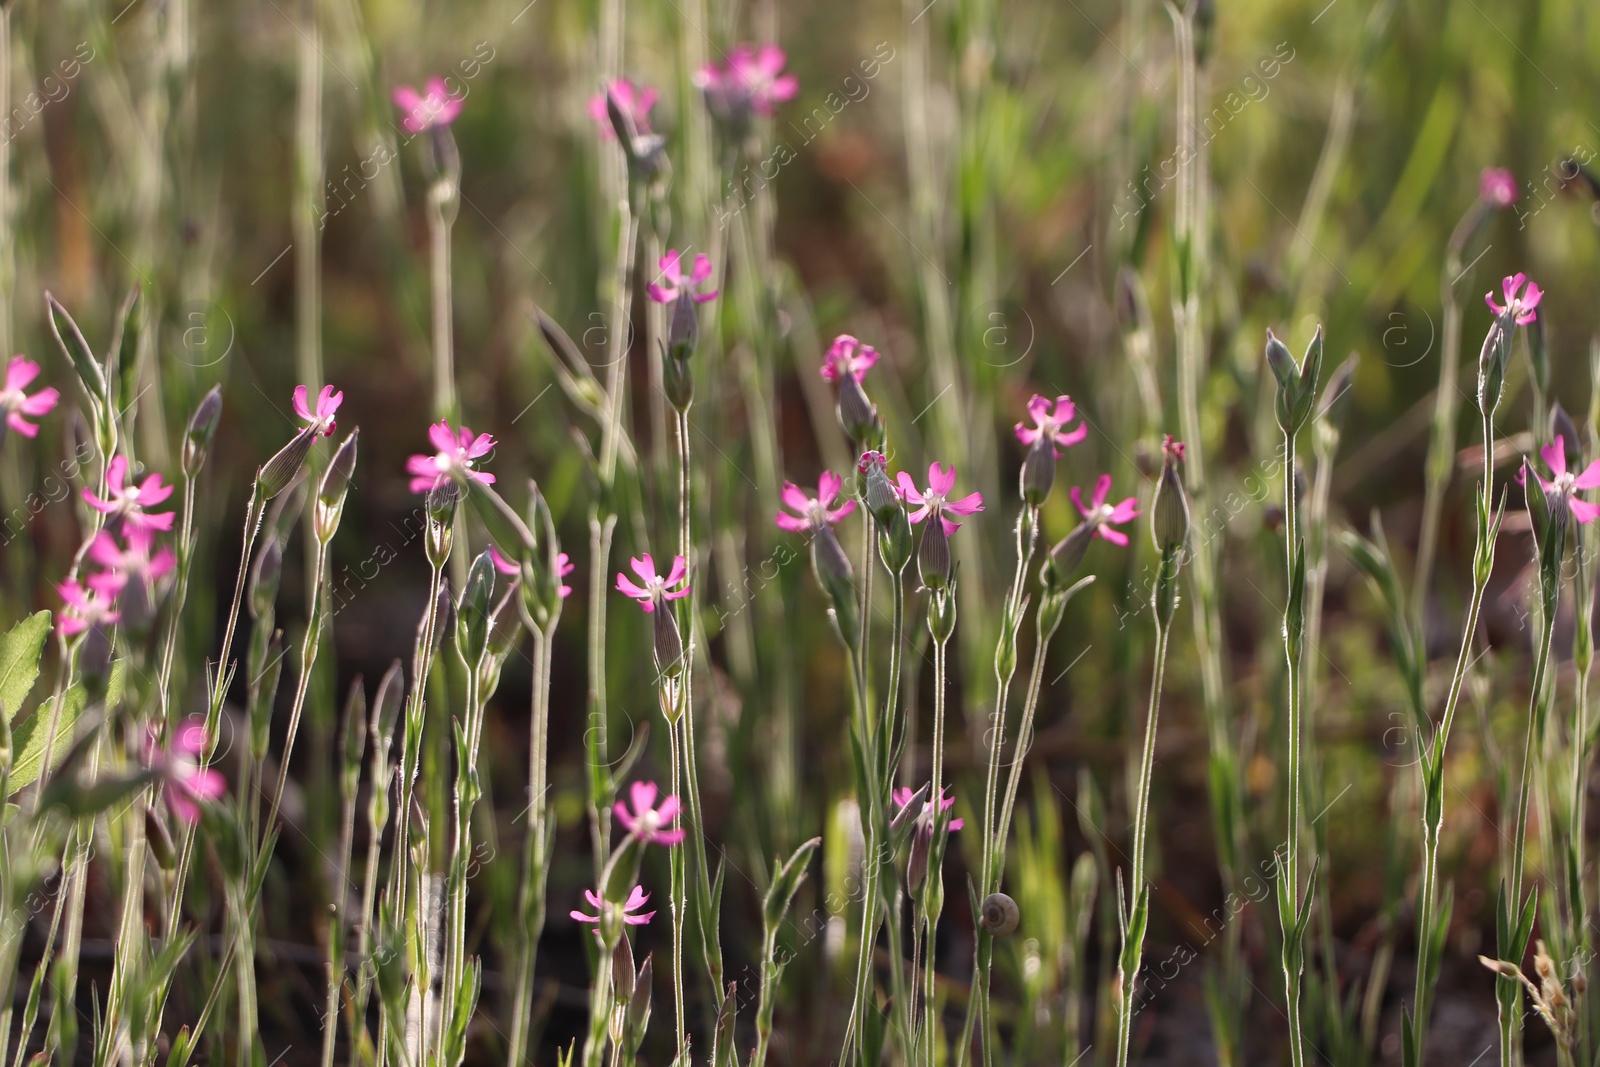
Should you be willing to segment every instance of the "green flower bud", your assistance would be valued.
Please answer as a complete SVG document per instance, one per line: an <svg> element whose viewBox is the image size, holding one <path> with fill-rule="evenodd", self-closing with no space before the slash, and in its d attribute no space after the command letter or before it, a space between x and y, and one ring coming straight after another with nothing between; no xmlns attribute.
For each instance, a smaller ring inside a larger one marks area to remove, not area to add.
<svg viewBox="0 0 1600 1067"><path fill-rule="evenodd" d="M359 429L351 432L340 445L322 479L314 509L314 531L319 541L326 544L331 540L339 524L356 461Z"/></svg>
<svg viewBox="0 0 1600 1067"><path fill-rule="evenodd" d="M1048 497L1056 474L1055 446L1050 438L1042 434L1027 451L1020 473L1020 491L1023 501L1037 507Z"/></svg>
<svg viewBox="0 0 1600 1067"><path fill-rule="evenodd" d="M263 500L273 499L290 486L298 477L314 443L319 434L315 426L308 426L300 431L295 437L264 464L257 472L257 484Z"/></svg>
<svg viewBox="0 0 1600 1067"><path fill-rule="evenodd" d="M1181 548L1186 542L1190 526L1189 506L1182 482L1175 465L1183 459L1184 445L1167 434L1163 444L1164 462L1152 509L1152 534L1155 544L1163 553Z"/></svg>
<svg viewBox="0 0 1600 1067"><path fill-rule="evenodd" d="M283 550L282 542L274 535L269 535L258 552L250 577L249 592L249 608L252 619L270 619L280 582Z"/></svg>
<svg viewBox="0 0 1600 1067"><path fill-rule="evenodd" d="M466 585L458 603L456 617L456 643L458 652L467 665L472 666L480 662L487 648L496 573L489 553L485 551L477 556L470 569Z"/></svg>
<svg viewBox="0 0 1600 1067"><path fill-rule="evenodd" d="M948 536L945 532L942 521L936 516L930 516L924 524L918 547L918 569L923 585L930 589L942 589L950 580L952 564Z"/></svg>
<svg viewBox="0 0 1600 1067"><path fill-rule="evenodd" d="M222 406L220 386L214 386L202 399L193 413L186 430L182 448L182 469L185 475L193 478L202 467L219 423Z"/></svg>

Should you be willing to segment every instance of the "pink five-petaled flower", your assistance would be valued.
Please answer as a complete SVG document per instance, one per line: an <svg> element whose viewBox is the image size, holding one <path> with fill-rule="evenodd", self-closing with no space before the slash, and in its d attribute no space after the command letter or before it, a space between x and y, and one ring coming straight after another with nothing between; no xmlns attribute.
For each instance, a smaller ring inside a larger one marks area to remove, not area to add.
<svg viewBox="0 0 1600 1067"><path fill-rule="evenodd" d="M949 518L947 514L966 516L983 510L981 493L974 492L958 500L947 500L948 495L955 487L956 471L953 466L944 469L936 460L929 466L927 490L919 492L910 476L905 471L897 472L900 493L904 500L919 506L908 517L912 524L917 524L930 517L938 518L941 522L946 536L952 536L960 525Z"/></svg>
<svg viewBox="0 0 1600 1067"><path fill-rule="evenodd" d="M170 573L176 564L172 549L163 546L152 555L153 535L149 530L138 527L128 527L124 533L125 546L119 546L115 537L105 530L99 531L91 542L88 552L89 558L109 572L120 575L126 580L136 580L147 584Z"/></svg>
<svg viewBox="0 0 1600 1067"><path fill-rule="evenodd" d="M1540 449L1540 454L1552 472L1552 479L1547 481L1535 471L1535 476L1548 496L1558 496L1564 499L1572 517L1581 524L1588 524L1600 515L1600 506L1578 499L1576 491L1600 488L1600 460L1592 461L1581 473L1568 472L1565 454L1564 438L1558 436Z"/></svg>
<svg viewBox="0 0 1600 1067"><path fill-rule="evenodd" d="M772 115L775 104L793 99L798 94L798 81L795 76L781 73L787 61L785 51L773 44L755 45L739 45L728 55L725 68L708 63L696 74L696 80L711 100L715 108L732 113L747 107L764 117Z"/></svg>
<svg viewBox="0 0 1600 1067"><path fill-rule="evenodd" d="M458 98L451 95L443 78L436 76L429 79L425 86L425 93L419 93L414 88L405 85L397 86L392 93L392 102L405 113L402 124L408 133L418 134L433 128L447 126L457 117L464 103L464 97Z"/></svg>
<svg viewBox="0 0 1600 1067"><path fill-rule="evenodd" d="M1138 516L1138 500L1134 497L1126 498L1114 506L1106 503L1112 480L1110 474L1103 474L1098 478L1093 493L1087 506L1081 498L1080 489L1075 486L1070 489L1069 496L1087 522L1094 524L1094 535L1118 545L1127 545L1130 541L1127 535L1112 528L1112 524L1125 524Z"/></svg>
<svg viewBox="0 0 1600 1067"><path fill-rule="evenodd" d="M1504 307L1494 301L1492 291L1485 294L1486 305L1499 317L1511 316L1517 325L1527 325L1536 319L1536 309L1544 295L1537 284L1528 279L1523 272L1503 278L1503 290L1506 303ZM1525 284L1527 289L1523 292L1519 292Z"/></svg>
<svg viewBox="0 0 1600 1067"><path fill-rule="evenodd" d="M672 249L659 259L660 274L669 284L664 285L653 282L648 285L648 295L656 302L666 304L675 302L682 291L687 290L694 303L704 303L713 299L718 295L716 289L701 294L691 291L708 279L712 272L712 263L707 255L697 254L689 274L685 275L682 270L681 257L678 250Z"/></svg>
<svg viewBox="0 0 1600 1067"><path fill-rule="evenodd" d="M586 889L583 894L590 906L596 909L596 914L591 915L575 909L570 912L571 918L584 923L599 924L608 910L615 911L626 925L642 925L648 923L656 912L652 911L642 914L636 914L648 901L649 897L643 890L641 885L635 885L626 902L620 905L610 905L591 890Z"/></svg>
<svg viewBox="0 0 1600 1067"><path fill-rule="evenodd" d="M1511 206L1517 198L1518 190L1515 177L1508 168L1485 168L1480 175L1478 196L1481 201L1493 207L1503 209Z"/></svg>
<svg viewBox="0 0 1600 1067"><path fill-rule="evenodd" d="M519 578L521 574L521 568L516 562L508 559L500 553L495 545L490 544L488 548L494 568L501 573L514 579ZM556 560L557 576L563 578L575 570L575 565L571 563L568 554L563 552L558 554ZM566 599L573 591L569 585L561 585L558 590L559 596Z"/></svg>
<svg viewBox="0 0 1600 1067"><path fill-rule="evenodd" d="M1069 396L1063 395L1057 397L1053 403L1046 397L1034 395L1028 404L1028 412L1035 425L1030 428L1019 422L1015 426L1016 436L1022 444L1032 446L1043 437L1053 441L1055 459L1060 458L1062 449L1076 444L1084 440L1088 432L1087 425L1081 424L1074 429L1067 429L1067 425L1076 417L1075 405Z"/></svg>
<svg viewBox="0 0 1600 1067"><path fill-rule="evenodd" d="M613 81L604 89L591 97L588 104L588 111L591 117L599 126L602 139L615 139L615 133L608 113L607 98L608 93L622 112L631 118L637 133L646 135L650 132L649 113L658 99L658 91L651 87L637 87L626 78Z"/></svg>
<svg viewBox="0 0 1600 1067"><path fill-rule="evenodd" d="M342 391L336 391L332 385L324 386L319 395L314 409L309 405L308 388L304 385L298 385L293 394L293 406L298 417L307 422L314 431L324 437L330 436L336 431L335 415L345 396Z"/></svg>
<svg viewBox="0 0 1600 1067"><path fill-rule="evenodd" d="M39 365L21 355L16 355L8 363L3 387L0 391L0 411L4 411L6 424L15 431L30 438L38 434L38 426L25 420L24 416L37 418L51 411L58 404L59 392L54 388L46 388L30 396L24 393L24 389L39 373Z"/></svg>
<svg viewBox="0 0 1600 1067"><path fill-rule="evenodd" d="M912 789L903 787L893 790L892 799L897 809L902 809L913 800L916 794ZM923 812L919 813L919 833L930 834L933 829L928 819L928 810L931 804L925 800ZM940 812L951 810L955 802L954 797L943 797L940 803ZM960 818L952 818L948 824L947 829L953 832L961 829L965 822Z"/></svg>
<svg viewBox="0 0 1600 1067"><path fill-rule="evenodd" d="M496 480L494 474L474 469L474 462L489 454L497 444L496 439L487 433L475 435L464 425L457 431L453 431L446 420L429 426L429 439L437 450L436 455L415 454L408 458L406 468L411 478L410 491L419 494L429 493L451 479L491 484Z"/></svg>
<svg viewBox="0 0 1600 1067"><path fill-rule="evenodd" d="M652 843L670 847L683 842L685 831L680 827L670 828L678 815L680 804L677 795L667 795L657 807L655 802L659 789L654 782L634 781L630 788L631 807L620 800L615 803L613 812L617 820L630 834L646 844Z"/></svg>
<svg viewBox="0 0 1600 1067"><path fill-rule="evenodd" d="M673 592L670 588L684 581L687 574L687 565L684 556L675 556L668 575L663 577L659 574L652 557L648 552L630 559L630 566L643 583L638 585L621 572L617 574L616 589L639 601L644 613L652 613L660 602L678 599L688 594L690 588L687 583Z"/></svg>
<svg viewBox="0 0 1600 1067"><path fill-rule="evenodd" d="M859 383L863 381L866 374L879 360L879 353L872 346L864 344L852 335L842 334L835 338L826 354L820 372L823 379L830 382L837 382L847 375Z"/></svg>
<svg viewBox="0 0 1600 1067"><path fill-rule="evenodd" d="M147 745L146 758L152 769L160 772L165 780L164 792L168 806L185 823L192 825L198 822L201 814L199 804L221 798L226 793L226 782L220 772L200 765L199 758L207 747L208 738L203 717L195 716L185 721L177 727L168 749L164 752L156 746L152 736Z"/></svg>
<svg viewBox="0 0 1600 1067"><path fill-rule="evenodd" d="M174 520L173 512L150 514L143 509L159 504L170 496L173 490L172 485L163 485L161 475L157 473L150 474L138 486L132 485L128 477L128 463L125 457L118 455L111 460L107 473L107 499L98 498L87 487L83 491L83 497L90 506L109 516L120 518L126 527L161 530L171 530Z"/></svg>
<svg viewBox="0 0 1600 1067"><path fill-rule="evenodd" d="M820 476L817 497L808 497L803 490L792 482L786 482L780 495L783 503L795 515L779 512L775 517L775 524L786 531L799 533L818 529L838 522L853 512L857 502L847 499L837 508L832 507L842 487L842 478L828 470Z"/></svg>
<svg viewBox="0 0 1600 1067"><path fill-rule="evenodd" d="M62 582L57 588L64 602L64 609L58 620L58 633L64 637L74 636L96 626L110 626L121 620L115 602L126 581L126 576L111 571L89 575L84 585L73 579Z"/></svg>

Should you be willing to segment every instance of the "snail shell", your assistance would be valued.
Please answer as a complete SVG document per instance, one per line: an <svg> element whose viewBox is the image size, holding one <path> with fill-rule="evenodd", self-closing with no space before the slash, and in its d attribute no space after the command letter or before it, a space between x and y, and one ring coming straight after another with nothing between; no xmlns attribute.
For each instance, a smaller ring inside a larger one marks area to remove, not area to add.
<svg viewBox="0 0 1600 1067"><path fill-rule="evenodd" d="M1020 920L1019 908L1014 899L1003 893L994 893L983 899L980 908L980 921L983 929L995 937L1004 937L1013 933L1018 927Z"/></svg>

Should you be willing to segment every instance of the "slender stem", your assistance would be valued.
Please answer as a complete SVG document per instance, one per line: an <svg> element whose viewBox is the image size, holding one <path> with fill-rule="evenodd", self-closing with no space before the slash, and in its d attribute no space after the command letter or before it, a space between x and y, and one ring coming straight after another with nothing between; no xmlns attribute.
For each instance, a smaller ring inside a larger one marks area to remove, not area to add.
<svg viewBox="0 0 1600 1067"><path fill-rule="evenodd" d="M1170 629L1158 619L1152 682L1135 804L1135 817L1131 845L1133 850L1128 907L1131 915L1138 906L1143 887L1149 811L1149 801L1161 692L1163 684ZM1117 1066L1127 1067L1131 1045L1131 1025L1143 936L1142 923L1138 927L1131 942L1123 945L1122 956L1132 964L1122 969L1120 994L1117 998L1118 1026Z"/></svg>
<svg viewBox="0 0 1600 1067"><path fill-rule="evenodd" d="M688 1048L685 1008L683 961L683 948L687 890L685 865L686 851L680 847L671 849L669 857L672 907L672 943L671 974L673 986L675 1031L679 1056L685 1054ZM670 790L672 795L680 795L682 771L682 742L676 723L671 723L668 730L670 754ZM682 804L674 818L675 828L682 820Z"/></svg>
<svg viewBox="0 0 1600 1067"><path fill-rule="evenodd" d="M548 873L544 851L547 834L548 806L547 794L549 697L555 624L552 620L544 632L532 627L535 656L530 733L528 803L528 828L524 845L523 870L518 903L518 949L512 1023L507 1062L514 1067L526 1063L538 942L543 926Z"/></svg>
<svg viewBox="0 0 1600 1067"><path fill-rule="evenodd" d="M1285 430L1285 516L1287 587L1291 603L1299 602L1300 619L1291 619L1292 607L1286 607L1284 620L1287 702L1287 819L1284 872L1289 898L1293 905L1291 912L1279 914L1287 922L1295 922L1300 910L1301 890L1298 876L1299 842L1301 834L1302 750L1302 648L1304 617L1304 571L1297 572L1295 561L1302 551L1297 484L1295 432ZM1283 962L1289 1023L1290 1056L1292 1067L1302 1067L1304 1060L1299 1001L1302 949L1298 943L1299 931L1283 930L1285 938L1296 937L1297 943L1293 953L1285 952Z"/></svg>

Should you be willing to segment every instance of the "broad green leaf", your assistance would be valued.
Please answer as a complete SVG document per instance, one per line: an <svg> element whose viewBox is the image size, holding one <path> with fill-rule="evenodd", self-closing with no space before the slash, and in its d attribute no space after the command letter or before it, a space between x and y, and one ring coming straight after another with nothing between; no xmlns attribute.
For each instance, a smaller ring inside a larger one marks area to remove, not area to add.
<svg viewBox="0 0 1600 1067"><path fill-rule="evenodd" d="M48 611L40 611L20 621L0 639L0 714L4 715L8 723L14 723L37 678L44 646L50 632L52 614Z"/></svg>
<svg viewBox="0 0 1600 1067"><path fill-rule="evenodd" d="M15 729L13 740L14 760L7 786L9 795L13 795L40 778L53 715L48 702ZM69 688L63 696L54 748L49 761L51 767L55 767L72 745L75 725L86 709L88 701L87 691L80 682ZM121 698L125 676L125 664L119 659L113 666L108 683L106 703L114 706Z"/></svg>

